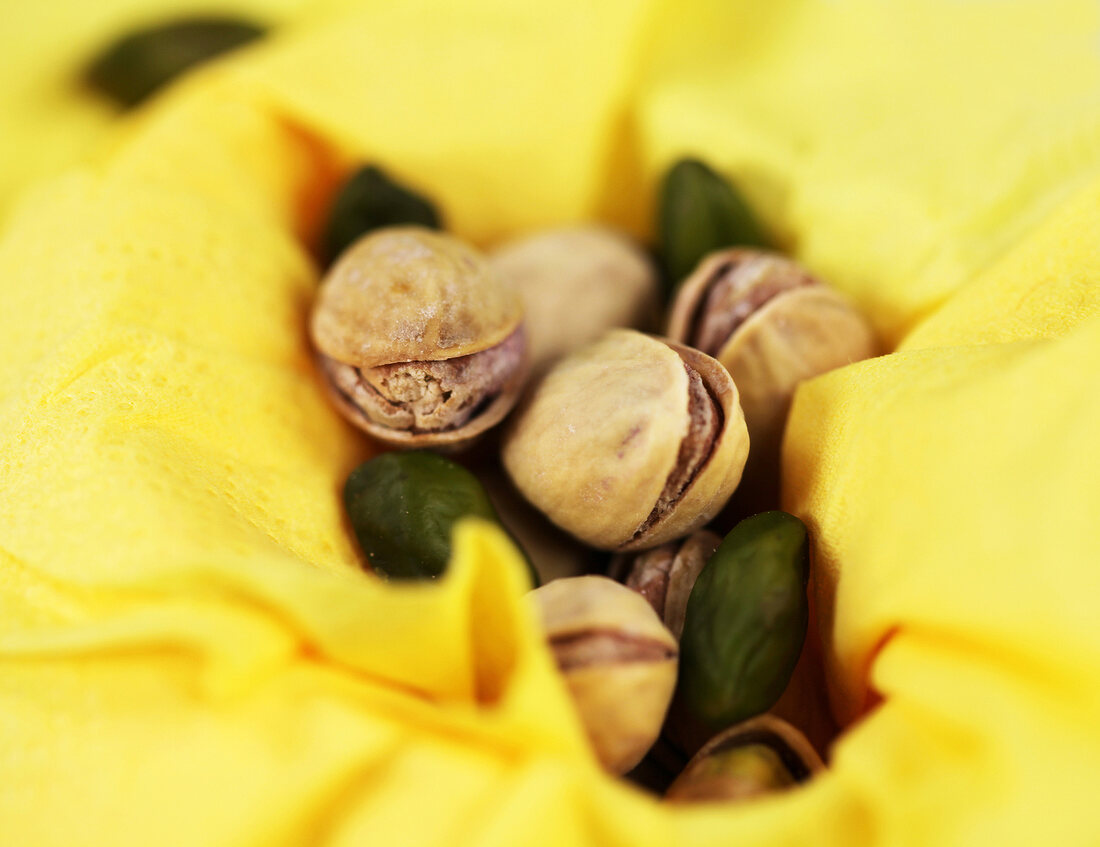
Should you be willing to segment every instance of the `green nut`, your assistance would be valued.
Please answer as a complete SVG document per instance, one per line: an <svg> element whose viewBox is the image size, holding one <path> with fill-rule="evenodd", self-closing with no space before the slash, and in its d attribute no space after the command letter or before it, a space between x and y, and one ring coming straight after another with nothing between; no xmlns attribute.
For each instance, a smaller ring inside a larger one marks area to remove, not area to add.
<svg viewBox="0 0 1100 847"><path fill-rule="evenodd" d="M362 464L351 473L344 488L345 507L357 539L373 570L381 576L394 579L435 579L444 572L451 555L453 526L462 518L472 516L499 524L499 519L481 483L466 469L436 454L424 452L384 453ZM538 585L537 575L531 568L533 584Z"/></svg>
<svg viewBox="0 0 1100 847"><path fill-rule="evenodd" d="M134 31L113 42L88 65L84 73L86 82L124 107L135 106L170 81L197 65L265 35L265 28L252 22L230 17L193 17L160 24Z"/></svg>
<svg viewBox="0 0 1100 847"><path fill-rule="evenodd" d="M442 228L439 212L430 200L392 179L378 167L368 166L357 171L346 181L337 194L330 211L323 231L321 249L325 263L330 264L348 247L365 234L380 228L405 224L418 225L437 230Z"/></svg>
<svg viewBox="0 0 1100 847"><path fill-rule="evenodd" d="M689 596L681 642L681 667L678 695L679 719L687 724L677 732L684 737L702 730L707 736L769 709L784 691L802 650L808 619L807 583L809 566L809 541L806 528L798 518L780 511L771 511L743 520L727 536L700 573Z"/></svg>
<svg viewBox="0 0 1100 847"><path fill-rule="evenodd" d="M745 200L730 183L702 162L694 159L682 159L674 164L665 175L660 190L658 214L658 232L666 273L666 292L669 296L678 284L691 273L702 259L713 251L729 246L768 246L768 240Z"/></svg>

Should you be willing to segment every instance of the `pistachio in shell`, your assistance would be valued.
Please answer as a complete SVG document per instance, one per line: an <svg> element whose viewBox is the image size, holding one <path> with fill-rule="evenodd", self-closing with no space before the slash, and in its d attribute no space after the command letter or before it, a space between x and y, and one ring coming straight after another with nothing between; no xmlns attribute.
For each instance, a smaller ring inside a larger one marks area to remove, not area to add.
<svg viewBox="0 0 1100 847"><path fill-rule="evenodd" d="M583 576L552 581L531 593L552 652L572 696L582 722L599 761L610 773L623 774L639 762L658 737L675 687L678 648L675 640L641 596L607 577Z"/></svg>
<svg viewBox="0 0 1100 847"><path fill-rule="evenodd" d="M651 604L658 615L675 637L679 638L682 632L688 599L698 575L723 540L710 530L702 529L684 538L633 554L618 554L613 558L609 575L641 594Z"/></svg>
<svg viewBox="0 0 1100 847"><path fill-rule="evenodd" d="M668 330L669 337L691 345L721 361L736 382L753 449L745 473L745 491L758 494L756 502L774 506L778 501L778 464L782 437L794 391L802 381L876 354L874 332L860 313L843 297L794 262L773 253L747 249L729 249L708 256L680 288L671 311Z"/></svg>
<svg viewBox="0 0 1100 847"><path fill-rule="evenodd" d="M771 715L761 715L724 731L706 743L692 759L666 792L665 799L674 802L725 802L738 801L782 791L805 782L825 768L821 759L802 733L789 724Z"/></svg>
<svg viewBox="0 0 1100 847"><path fill-rule="evenodd" d="M266 28L251 21L229 16L195 16L155 24L128 32L107 46L91 60L84 72L84 78L89 85L124 107L136 106L159 89L195 66L265 35Z"/></svg>
<svg viewBox="0 0 1100 847"><path fill-rule="evenodd" d="M374 572L390 579L434 579L443 574L450 559L453 527L462 518L475 517L500 525L499 519L483 487L472 473L444 457L429 452L383 453L361 465L348 476L344 491L345 509L359 544ZM534 585L539 582L532 569Z"/></svg>
<svg viewBox="0 0 1100 847"><path fill-rule="evenodd" d="M502 456L506 470L525 497L559 526L593 547L614 551L644 550L693 532L713 518L737 486L749 446L734 383L716 361L688 347L630 330L616 329L560 361L535 388L505 435Z"/></svg>
<svg viewBox="0 0 1100 847"><path fill-rule="evenodd" d="M698 159L686 158L675 162L664 175L659 192L657 227L669 291L687 277L704 257L719 249L735 246L766 247L768 240L749 206L734 185Z"/></svg>
<svg viewBox="0 0 1100 847"><path fill-rule="evenodd" d="M520 299L499 282L476 251L451 236L418 227L392 227L371 232L342 254L323 280L313 310L310 329L321 370L337 407L350 422L382 442L404 448L435 446L457 449L467 444L503 419L518 397L525 371L525 347Z"/></svg>
<svg viewBox="0 0 1100 847"><path fill-rule="evenodd" d="M784 692L801 652L808 623L809 538L805 525L797 517L777 510L743 520L729 533L699 575L689 597L681 640L681 671L677 694L675 735L689 749L716 732L768 710Z"/></svg>
<svg viewBox="0 0 1100 847"><path fill-rule="evenodd" d="M435 204L425 196L392 178L379 167L371 165L359 169L348 178L338 191L326 218L321 240L321 251L325 263L331 263L346 249L364 235L381 228L400 225L417 225L436 230L441 229L441 218Z"/></svg>
<svg viewBox="0 0 1100 847"><path fill-rule="evenodd" d="M541 375L555 360L596 339L610 328L625 327L646 330L655 328L658 311L658 282L655 268L647 256L625 236L604 227L586 226L545 231L502 245L489 256L490 265L500 278L518 292L524 303L532 375Z"/></svg>

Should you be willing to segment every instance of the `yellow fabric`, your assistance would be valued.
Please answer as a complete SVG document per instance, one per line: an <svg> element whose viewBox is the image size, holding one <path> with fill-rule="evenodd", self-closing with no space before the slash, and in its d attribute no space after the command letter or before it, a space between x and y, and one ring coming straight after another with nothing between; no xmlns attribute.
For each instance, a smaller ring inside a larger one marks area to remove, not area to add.
<svg viewBox="0 0 1100 847"><path fill-rule="evenodd" d="M1099 591L1100 292L1100 10L1085 0L708 2L263 2L241 7L287 22L272 40L197 74L124 122L64 80L108 30L130 16L180 11L176 2L48 0L8 9L0 69L0 200L9 210L0 248L0 842L21 845L560 844L1085 845L1099 841L1100 630L1092 610ZM317 274L308 254L320 203L349 162L370 157L434 193L454 229L481 243L544 224L598 216L644 233L660 168L681 152L697 152L738 178L769 226L796 255L855 297L897 353L819 378L799 392L785 446L785 500L815 531L815 595L834 711L846 725L828 773L803 790L740 808L667 809L595 768L522 596L524 572L505 539L476 523L462 527L451 574L437 586L385 586L360 570L340 512L339 486L368 448L326 403L311 367L303 326ZM109 148L14 203L16 191L110 137Z"/></svg>

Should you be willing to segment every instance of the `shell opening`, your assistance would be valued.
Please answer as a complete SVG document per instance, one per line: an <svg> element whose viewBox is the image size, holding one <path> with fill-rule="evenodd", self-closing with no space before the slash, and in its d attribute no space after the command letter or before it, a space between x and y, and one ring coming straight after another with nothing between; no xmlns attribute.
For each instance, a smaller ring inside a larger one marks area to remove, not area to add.
<svg viewBox="0 0 1100 847"><path fill-rule="evenodd" d="M672 511L710 459L715 444L724 426L724 416L720 405L712 395L698 372L685 362L684 367L688 377L688 408L689 422L688 431L681 443L675 464L650 514L635 531L630 539L631 543L642 537Z"/></svg>

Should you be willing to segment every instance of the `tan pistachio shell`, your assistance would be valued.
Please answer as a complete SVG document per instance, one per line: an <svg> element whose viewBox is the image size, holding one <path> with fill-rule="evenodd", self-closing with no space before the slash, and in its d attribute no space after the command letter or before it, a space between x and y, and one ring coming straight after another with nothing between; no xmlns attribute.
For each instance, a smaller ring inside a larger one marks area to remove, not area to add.
<svg viewBox="0 0 1100 847"><path fill-rule="evenodd" d="M752 418L757 429L782 429L795 390L802 381L875 355L875 339L865 319L837 292L822 286L797 289L776 298L750 317L719 351L718 359L724 363L739 386L746 419Z"/></svg>
<svg viewBox="0 0 1100 847"><path fill-rule="evenodd" d="M868 322L842 295L809 276L795 263L781 257L740 248L717 252L704 259L678 292L670 315L668 331L670 338L691 344L698 310L719 270L729 262L766 259L790 275L809 278L815 283L786 290L750 312L714 356L727 368L736 384L752 442L779 441L795 389L802 381L876 354L876 341ZM768 285L768 269L757 261L755 273L742 294L748 300L754 288Z"/></svg>
<svg viewBox="0 0 1100 847"><path fill-rule="evenodd" d="M508 341L498 352L523 350L522 308L518 297L493 275L484 259L472 248L450 236L419 227L396 227L374 231L345 251L323 280L312 314L311 334L325 382L335 405L350 422L379 441L400 448L433 447L458 451L500 422L516 403L526 375L526 357L522 354L482 410L453 428L402 429L372 418L334 383L351 369L365 372L383 365L448 361L469 369L470 379L485 364L464 364L464 357L482 354Z"/></svg>
<svg viewBox="0 0 1100 847"><path fill-rule="evenodd" d="M607 550L641 550L687 534L702 526L722 508L740 479L749 445L735 385L718 361L687 347L629 330L613 330L559 362L531 394L506 435L502 455L506 469L520 491L551 520L590 545ZM677 465L681 445L689 429L687 362L698 373L723 418L708 459L671 510L639 537L634 535L651 514L669 476Z"/></svg>
<svg viewBox="0 0 1100 847"><path fill-rule="evenodd" d="M657 739L674 690L677 671L678 644L641 596L606 577L586 576L551 581L530 594L598 759L607 770L620 775L638 763Z"/></svg>
<svg viewBox="0 0 1100 847"><path fill-rule="evenodd" d="M603 227L585 226L545 231L507 243L489 255L489 264L499 277L519 294L524 303L532 374L542 374L551 363L618 326L647 330L655 327L659 301L657 272L648 257L624 235Z"/></svg>
<svg viewBox="0 0 1100 847"><path fill-rule="evenodd" d="M327 274L319 291L311 322L311 335L316 349L329 358L361 369L399 362L443 360L473 354L495 346L516 330L522 319L522 306L517 295L497 279L480 253L452 236L419 227L395 227L373 231L344 252Z"/></svg>
<svg viewBox="0 0 1100 847"><path fill-rule="evenodd" d="M666 793L666 800L677 802L725 802L743 800L783 790L805 781L824 770L824 765L818 753L798 729L773 715L766 714L751 719L721 732L705 744L688 763ZM738 761L736 770L730 770L729 753L747 747L764 748L769 752L753 762Z"/></svg>

